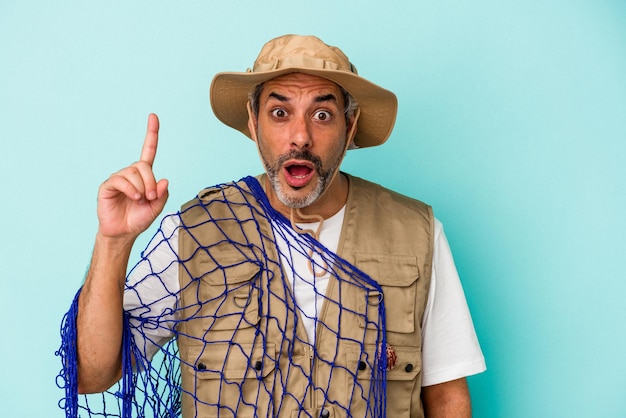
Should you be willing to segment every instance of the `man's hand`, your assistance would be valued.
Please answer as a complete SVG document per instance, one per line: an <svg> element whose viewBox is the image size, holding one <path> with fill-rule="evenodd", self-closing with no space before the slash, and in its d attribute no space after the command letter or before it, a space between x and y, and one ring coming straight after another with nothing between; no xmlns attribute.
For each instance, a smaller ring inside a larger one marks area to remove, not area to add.
<svg viewBox="0 0 626 418"><path fill-rule="evenodd" d="M98 195L98 202L99 234L104 237L111 238L125 238L132 241L150 226L163 209L168 197L168 182L164 179L156 181L152 168L156 154L158 142L159 120L155 114L149 114L147 130L139 161L110 176L100 187Z"/></svg>

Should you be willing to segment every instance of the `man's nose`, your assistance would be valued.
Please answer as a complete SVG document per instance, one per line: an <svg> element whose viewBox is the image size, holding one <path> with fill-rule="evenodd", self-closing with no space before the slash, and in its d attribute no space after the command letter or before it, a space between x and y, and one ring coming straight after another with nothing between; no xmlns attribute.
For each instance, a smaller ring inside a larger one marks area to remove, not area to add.
<svg viewBox="0 0 626 418"><path fill-rule="evenodd" d="M312 144L312 137L311 126L310 122L306 116L302 115L294 118L291 127L291 145L296 148L303 149L310 148Z"/></svg>

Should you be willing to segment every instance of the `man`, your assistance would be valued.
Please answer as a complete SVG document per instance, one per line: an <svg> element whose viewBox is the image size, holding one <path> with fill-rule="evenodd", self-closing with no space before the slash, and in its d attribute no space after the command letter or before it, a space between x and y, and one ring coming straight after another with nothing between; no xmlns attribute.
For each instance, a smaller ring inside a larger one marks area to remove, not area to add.
<svg viewBox="0 0 626 418"><path fill-rule="evenodd" d="M167 198L168 181L155 179L152 169L156 154L159 125L156 115L150 115L140 161L114 174L100 186L98 198L99 225L91 265L76 305L76 332L78 392L103 392L124 375L123 398L128 402L129 382L142 382L150 408L176 412L156 386L168 385L172 393L180 392L183 416L310 416L471 417L470 398L465 377L486 369L442 228L427 205L338 171L347 149L379 145L389 137L395 120L397 102L394 94L360 77L344 53L314 37L288 35L271 40L262 49L252 70L245 73L219 73L211 85L211 103L217 118L255 140L266 174L206 189L177 213L166 216L140 261L125 280L129 255L135 239L160 215ZM171 371L153 380L155 353L179 361L182 385L172 381ZM135 411L144 415L147 403L134 398ZM178 355L167 341L176 340Z"/></svg>

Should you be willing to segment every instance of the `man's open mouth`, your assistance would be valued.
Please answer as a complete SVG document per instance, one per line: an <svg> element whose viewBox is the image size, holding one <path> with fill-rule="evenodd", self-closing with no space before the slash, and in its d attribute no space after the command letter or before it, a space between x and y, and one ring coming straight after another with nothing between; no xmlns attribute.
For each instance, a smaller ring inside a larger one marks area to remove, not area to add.
<svg viewBox="0 0 626 418"><path fill-rule="evenodd" d="M284 171L286 180L289 185L296 188L302 187L307 184L315 172L314 164L306 161L292 161L294 162L289 162L284 165Z"/></svg>

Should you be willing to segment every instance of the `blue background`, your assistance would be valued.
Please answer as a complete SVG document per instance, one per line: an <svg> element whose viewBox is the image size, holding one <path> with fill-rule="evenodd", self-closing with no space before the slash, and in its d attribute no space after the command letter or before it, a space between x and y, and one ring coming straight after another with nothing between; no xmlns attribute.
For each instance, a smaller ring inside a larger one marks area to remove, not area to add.
<svg viewBox="0 0 626 418"><path fill-rule="evenodd" d="M58 325L83 278L97 225L95 209L97 187L110 173L138 159L149 111L159 113L162 127L155 171L171 181L170 212L205 186L261 171L254 143L216 121L207 102L210 79L218 71L247 69L265 41L283 33L313 34L344 49L364 76L397 93L400 107L395 131L387 144L377 148L350 152L342 168L430 203L446 227L488 365L488 372L469 379L476 417L626 417L626 278L624 273L626 224L626 2L614 0L474 1L231 1L0 1L0 183L2 328L0 396L3 417L62 417L57 401L63 395L54 382L61 363L54 353L59 344Z"/></svg>

